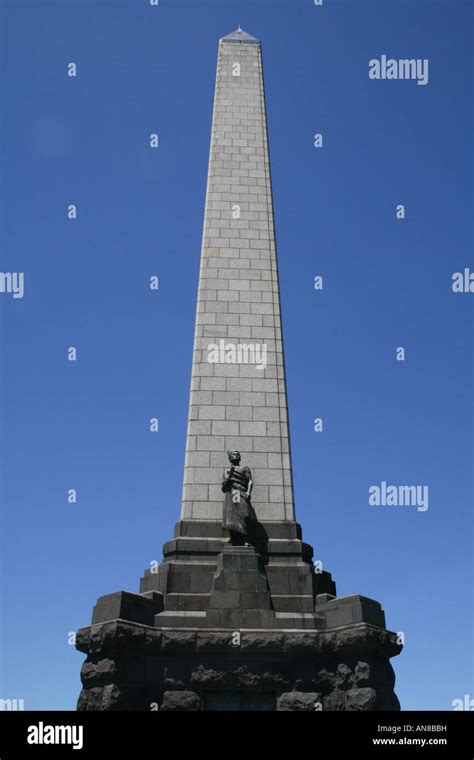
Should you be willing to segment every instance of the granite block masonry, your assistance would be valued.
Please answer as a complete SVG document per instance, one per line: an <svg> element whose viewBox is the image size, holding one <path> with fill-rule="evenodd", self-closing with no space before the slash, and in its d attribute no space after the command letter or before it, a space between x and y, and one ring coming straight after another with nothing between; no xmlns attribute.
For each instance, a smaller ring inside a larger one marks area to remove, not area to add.
<svg viewBox="0 0 474 760"><path fill-rule="evenodd" d="M227 450L238 449L253 473L255 483L254 500L257 517L262 520L294 520L294 509L279 293L261 52L260 43L249 36L239 40L232 36L222 40L219 47L198 294L181 520L220 520L222 513L220 478ZM209 352L223 338L228 346L257 345L266 347L266 366L263 371L256 362L209 363Z"/></svg>
<svg viewBox="0 0 474 760"><path fill-rule="evenodd" d="M323 710L399 710L390 658L402 650L397 635L386 629L384 613L379 602L357 595L338 597L332 575L313 566L313 547L304 541L295 516L280 305L261 50L260 42L240 28L220 40L219 46L198 295L181 514L173 538L163 546L163 561L155 571L145 570L138 593L122 591L100 597L93 612L91 625L78 631L76 647L87 655L81 674L83 686L78 703L78 710L161 710L165 711L262 710L306 711ZM245 499L252 512L251 530L237 546L223 524L222 476L229 452L238 451L251 474L253 490Z"/></svg>

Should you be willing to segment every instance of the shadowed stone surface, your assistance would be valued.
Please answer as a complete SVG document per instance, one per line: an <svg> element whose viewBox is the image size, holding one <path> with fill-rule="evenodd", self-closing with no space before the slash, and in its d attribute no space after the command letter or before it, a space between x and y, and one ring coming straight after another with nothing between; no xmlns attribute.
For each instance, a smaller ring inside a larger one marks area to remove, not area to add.
<svg viewBox="0 0 474 760"><path fill-rule="evenodd" d="M210 692L214 695L250 691L265 695L274 694L278 710L290 711L327 710L399 710L399 703L393 691L394 673L388 659L402 650L394 634L367 624L361 624L326 632L307 632L241 631L236 644L234 631L163 631L123 621L115 621L81 629L77 636L77 648L89 655L82 669L83 688L78 705L78 710L149 710L158 708L168 710L200 710Z"/></svg>
<svg viewBox="0 0 474 760"><path fill-rule="evenodd" d="M278 709L281 711L295 711L314 712L322 709L322 696L316 692L306 692L292 691L294 692L284 693L280 696L278 703Z"/></svg>
<svg viewBox="0 0 474 760"><path fill-rule="evenodd" d="M164 691L161 707L161 711L199 711L202 707L200 698L195 692L182 690L184 691Z"/></svg>

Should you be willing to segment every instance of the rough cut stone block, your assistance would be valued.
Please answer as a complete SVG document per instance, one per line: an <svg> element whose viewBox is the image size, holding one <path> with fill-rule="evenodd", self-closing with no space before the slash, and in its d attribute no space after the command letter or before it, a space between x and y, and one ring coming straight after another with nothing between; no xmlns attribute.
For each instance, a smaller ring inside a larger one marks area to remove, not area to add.
<svg viewBox="0 0 474 760"><path fill-rule="evenodd" d="M163 697L161 708L161 711L199 711L203 708L199 696L195 692L189 691L165 691Z"/></svg>
<svg viewBox="0 0 474 760"><path fill-rule="evenodd" d="M316 692L303 692L294 691L287 693L283 693L280 697L278 703L278 711L299 711L310 712L321 711L322 707L322 695Z"/></svg>

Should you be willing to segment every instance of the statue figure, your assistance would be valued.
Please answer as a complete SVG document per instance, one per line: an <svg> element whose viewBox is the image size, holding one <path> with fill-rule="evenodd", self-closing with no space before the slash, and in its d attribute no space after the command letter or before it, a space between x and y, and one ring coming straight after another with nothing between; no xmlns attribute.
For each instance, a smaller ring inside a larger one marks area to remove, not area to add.
<svg viewBox="0 0 474 760"><path fill-rule="evenodd" d="M251 469L246 465L240 466L241 454L235 450L228 453L230 467L225 469L222 481L222 490L225 494L223 514L223 527L230 531L230 544L236 546L249 546L249 534L252 511L250 499L253 485Z"/></svg>

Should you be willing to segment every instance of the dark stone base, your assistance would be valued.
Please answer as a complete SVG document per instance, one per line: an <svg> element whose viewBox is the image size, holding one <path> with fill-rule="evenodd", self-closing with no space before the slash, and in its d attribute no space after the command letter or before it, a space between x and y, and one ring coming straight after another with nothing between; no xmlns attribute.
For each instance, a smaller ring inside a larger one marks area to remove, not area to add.
<svg viewBox="0 0 474 760"><path fill-rule="evenodd" d="M207 709L232 709L237 696L250 706L238 709L274 709L284 711L321 711L400 710L394 690L395 675L388 659L401 651L395 634L365 623L348 625L329 632L260 630L255 631L159 629L117 620L81 629L77 634L77 648L88 655L81 672L83 686L77 710L138 710L193 711Z"/></svg>
<svg viewBox="0 0 474 760"><path fill-rule="evenodd" d="M328 572L316 572L312 562L313 548L302 541L300 525L293 522L259 524L253 545L242 547L231 546L219 522L182 522L177 524L175 538L164 546L164 559L155 572L145 572L138 594L124 591L101 597L94 608L91 626L78 631L76 647L88 655L81 672L83 686L78 705L78 710L279 710L283 711L342 710L399 710L399 704L394 692L394 674L388 659L401 651L396 635L386 630L384 612L379 602L360 596L336 597L336 586Z"/></svg>

